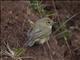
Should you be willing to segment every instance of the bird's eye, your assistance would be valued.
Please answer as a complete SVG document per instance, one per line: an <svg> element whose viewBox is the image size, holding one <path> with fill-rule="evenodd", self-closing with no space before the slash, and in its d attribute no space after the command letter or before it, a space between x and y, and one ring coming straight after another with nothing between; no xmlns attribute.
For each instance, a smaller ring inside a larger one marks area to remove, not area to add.
<svg viewBox="0 0 80 60"><path fill-rule="evenodd" d="M51 23L49 21L46 23Z"/></svg>

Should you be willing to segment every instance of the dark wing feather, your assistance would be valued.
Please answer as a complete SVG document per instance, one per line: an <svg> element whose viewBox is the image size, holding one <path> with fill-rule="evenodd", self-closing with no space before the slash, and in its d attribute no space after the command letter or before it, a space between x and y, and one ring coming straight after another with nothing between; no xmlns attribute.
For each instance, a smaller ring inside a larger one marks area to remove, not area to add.
<svg viewBox="0 0 80 60"><path fill-rule="evenodd" d="M27 33L27 37L28 39L24 45L25 46L33 46L35 42L35 40L40 34L41 36L41 29L39 27L39 29L35 27L36 28L33 28L29 29Z"/></svg>
<svg viewBox="0 0 80 60"><path fill-rule="evenodd" d="M40 30L37 31L33 30L30 32L29 31L28 38L27 45L29 46L33 46L35 42L35 38L36 39L42 35L42 31Z"/></svg>

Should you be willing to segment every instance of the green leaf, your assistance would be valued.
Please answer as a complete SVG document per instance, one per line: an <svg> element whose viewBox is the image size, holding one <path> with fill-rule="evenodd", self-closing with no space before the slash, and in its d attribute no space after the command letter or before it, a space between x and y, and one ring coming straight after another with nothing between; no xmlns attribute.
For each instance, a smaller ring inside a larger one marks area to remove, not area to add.
<svg viewBox="0 0 80 60"><path fill-rule="evenodd" d="M22 48L16 48L14 49L15 55L16 56L18 57L22 55L20 54L22 54L26 51Z"/></svg>

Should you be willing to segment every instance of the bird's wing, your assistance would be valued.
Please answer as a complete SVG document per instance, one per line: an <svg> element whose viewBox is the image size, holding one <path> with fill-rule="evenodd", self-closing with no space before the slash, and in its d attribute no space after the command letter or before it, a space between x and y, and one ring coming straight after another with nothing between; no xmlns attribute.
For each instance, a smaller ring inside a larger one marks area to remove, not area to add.
<svg viewBox="0 0 80 60"><path fill-rule="evenodd" d="M31 30L33 31L29 32L28 37L29 40L31 40L39 36L40 35L42 35L42 30L40 29L34 29L36 30Z"/></svg>
<svg viewBox="0 0 80 60"><path fill-rule="evenodd" d="M35 27L35 28L31 30L28 34L28 41L27 42L28 46L33 46L36 41L36 39L38 39L43 38L43 37L48 35L47 32L48 34L48 29L46 28L45 29L44 31L44 29L44 27ZM47 31L45 31L46 30L47 29Z"/></svg>
<svg viewBox="0 0 80 60"><path fill-rule="evenodd" d="M46 35L44 36L49 35L47 34L51 32L49 31L50 29L45 28L45 29L41 27L42 28L37 28L36 30L36 28L31 31L28 36L29 39L30 37L30 40L34 40L41 37L41 36Z"/></svg>
<svg viewBox="0 0 80 60"><path fill-rule="evenodd" d="M43 34L43 32L39 29L35 30L33 30L29 33L28 38L27 45L29 46L33 46L35 42L35 40Z"/></svg>

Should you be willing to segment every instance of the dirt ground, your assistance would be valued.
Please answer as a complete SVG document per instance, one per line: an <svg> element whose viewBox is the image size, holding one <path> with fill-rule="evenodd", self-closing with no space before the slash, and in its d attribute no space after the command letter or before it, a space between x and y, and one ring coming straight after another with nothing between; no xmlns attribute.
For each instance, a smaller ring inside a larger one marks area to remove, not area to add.
<svg viewBox="0 0 80 60"><path fill-rule="evenodd" d="M0 47L2 43L3 45L3 41L7 41L9 44L11 48L15 48L20 47L22 48L23 45L27 39L26 34L28 30L30 27L28 20L29 19L35 22L36 21L40 18L38 14L37 14L33 11L32 10L30 6L30 2L28 1L1 1L1 20L0 24L1 28L0 31L1 29L1 35L0 39L1 41ZM76 29L72 30L72 35L70 39L68 40L70 40L69 43L70 49L71 47L72 54L70 54L68 49L66 45L65 44L60 46L59 43L60 43L55 37L54 39L52 35L51 37L48 43L49 43L49 45L46 43L42 45L36 46L30 48L26 48L26 52L21 56L30 57L32 58L23 58L23 60L80 60L80 14L79 15L73 18L68 24L70 26L78 26L79 30ZM59 13L59 16L63 18L64 16L68 16L69 17L76 13L80 13L80 5L80 1L72 1L66 0L68 1L55 1L56 6ZM9 57L2 57L2 60L14 60ZM49 10L54 10L53 6L50 3ZM44 0L47 4L51 2L50 1Z"/></svg>

